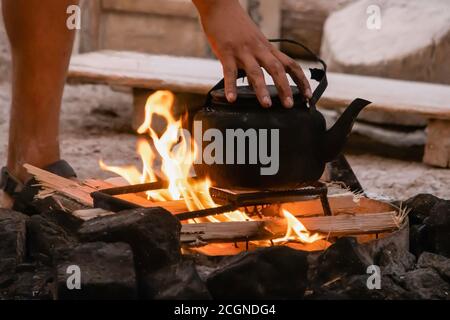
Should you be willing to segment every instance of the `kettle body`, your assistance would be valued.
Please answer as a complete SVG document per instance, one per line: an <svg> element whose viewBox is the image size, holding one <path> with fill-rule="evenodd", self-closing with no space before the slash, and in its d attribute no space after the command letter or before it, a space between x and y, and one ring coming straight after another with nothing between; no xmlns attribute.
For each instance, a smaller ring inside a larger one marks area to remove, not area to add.
<svg viewBox="0 0 450 320"><path fill-rule="evenodd" d="M290 109L284 108L275 96L276 90L274 86L269 86L273 102L272 107L267 109L261 107L257 101L256 96L250 94L251 87L238 87L238 100L232 104L227 103L222 89L212 93L213 97L207 105L195 115L194 120L201 127L203 134L213 129L223 142L216 145L223 150L213 150L222 155L209 162L205 160L209 145L215 142L210 139L203 139L199 147L203 161L198 161L194 166L196 175L209 178L214 186L233 188L237 187L254 188L274 188L297 187L318 180L324 171L325 163L321 156L321 144L326 131L326 125L324 117L316 110L311 110L298 92L297 88L292 87L294 94L294 107Z"/></svg>
<svg viewBox="0 0 450 320"><path fill-rule="evenodd" d="M224 91L224 80L219 81L209 92L203 108L194 115L194 125L201 128L202 139L197 139L197 154L194 168L197 176L209 179L214 186L226 188L244 188L275 189L294 188L304 186L316 181L322 176L326 163L335 159L343 149L358 113L371 102L359 98L352 101L333 126L327 131L324 116L317 110L316 105L328 84L326 74L326 63L304 46L296 41L280 39L275 42L285 41L301 46L323 65L323 69L311 69L311 79L319 82L310 100L306 101L297 88L292 86L294 102L293 108L287 109L282 106L275 86L267 86L272 100L272 107L267 109L260 106L255 93L250 86L241 86L237 88L237 100L232 104L227 101ZM245 77L245 72L239 69L238 78Z"/></svg>

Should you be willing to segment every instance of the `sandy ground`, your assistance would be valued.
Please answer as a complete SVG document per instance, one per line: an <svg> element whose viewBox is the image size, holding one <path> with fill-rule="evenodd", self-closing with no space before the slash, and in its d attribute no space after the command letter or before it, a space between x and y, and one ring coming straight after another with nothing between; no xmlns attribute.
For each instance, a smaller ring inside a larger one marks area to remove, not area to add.
<svg viewBox="0 0 450 320"><path fill-rule="evenodd" d="M82 178L88 177L103 178L112 176L99 168L98 160L103 159L109 164L134 164L139 165L140 161L135 152L136 137L131 130L131 110L132 96L128 93L112 91L109 87L96 85L68 85L65 90L61 123L61 138L63 158L70 162ZM394 199L402 200L419 193L432 193L440 197L450 199L450 170L432 168L417 162L412 162L383 158L371 155L350 155L348 159L366 191L373 194L388 196ZM0 164L4 164L6 157L7 133L10 96L10 85L0 83Z"/></svg>

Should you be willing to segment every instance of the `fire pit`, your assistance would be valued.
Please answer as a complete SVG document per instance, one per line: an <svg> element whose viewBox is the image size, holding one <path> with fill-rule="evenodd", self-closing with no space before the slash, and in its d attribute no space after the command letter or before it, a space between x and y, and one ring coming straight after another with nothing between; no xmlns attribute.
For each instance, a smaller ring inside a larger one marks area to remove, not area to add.
<svg viewBox="0 0 450 320"><path fill-rule="evenodd" d="M95 214L105 215L124 210L143 208L159 208L174 215L182 224L180 241L185 252L200 252L210 255L231 255L255 248L282 245L309 251L326 249L340 236L358 236L361 242L367 242L401 229L406 223L404 212L385 203L363 197L331 184L317 181L309 184L301 183L295 188L259 189L237 188L230 189L211 186L207 178L192 177L192 170L196 160L195 152L199 150L196 143L191 143L189 134L182 127L182 119L176 120L170 112L175 97L168 91L158 91L150 96L147 102L145 120L138 130L141 135L148 132L150 140L139 139L138 149L143 165L142 172L134 167L116 167L100 162L102 168L119 174L127 181L118 187L102 181L90 180L82 186L28 166L29 171L39 180L44 188L43 198L50 191L58 191L96 209ZM155 119L163 120L163 130L156 131L154 123ZM78 209L75 214L84 216Z"/></svg>
<svg viewBox="0 0 450 320"><path fill-rule="evenodd" d="M391 280L398 274L413 272L414 260L409 252L409 223L406 209L381 200L367 198L362 192L350 191L346 186L326 180L293 188L259 189L214 187L207 179L200 179L192 175L195 150L188 147L186 136L179 135L183 119L177 120L170 113L170 93L151 95L148 102L146 122L139 128L139 133L149 132L152 144L147 139L139 139L138 151L143 161L142 172L134 167L109 166L101 161L102 168L123 176L121 178L107 181L88 179L84 181L69 180L28 165L25 168L35 177L42 189L36 197L34 207L40 214L27 219L14 217L13 221L24 219L31 240L28 254L35 268L45 276L51 268L57 274L49 289L42 290L41 298L71 299L71 298L155 298L155 299L258 298L259 299L321 298L329 292L358 297L369 275L382 267L385 287L381 298L411 297L414 291ZM79 291L67 289L67 268L74 265L84 271L82 287L88 289ZM164 120L164 129L158 132L151 125L154 115ZM17 231L17 241L12 242L20 244L24 235ZM32 284L46 288L49 280ZM348 185L360 187L355 176ZM446 288L432 294L440 297ZM438 284L440 275L432 275ZM430 274L418 274L418 277L429 277ZM348 166L341 173L352 171ZM362 291L371 296L372 291Z"/></svg>

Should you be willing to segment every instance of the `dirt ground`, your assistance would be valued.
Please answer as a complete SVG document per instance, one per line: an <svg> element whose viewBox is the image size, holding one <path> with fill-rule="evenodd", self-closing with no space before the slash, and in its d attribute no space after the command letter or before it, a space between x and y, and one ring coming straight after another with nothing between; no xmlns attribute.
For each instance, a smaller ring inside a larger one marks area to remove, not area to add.
<svg viewBox="0 0 450 320"><path fill-rule="evenodd" d="M65 90L61 123L61 141L63 158L70 162L82 178L90 177L101 178L111 177L111 174L102 171L98 164L98 159L104 159L106 163L118 165L133 164L139 165L140 161L135 152L136 137L133 133L131 127L131 110L132 98L130 93L112 91L109 87L97 85L68 85ZM409 162L379 157L372 155L352 155L348 158L356 174L367 192L373 194L386 196L400 201L419 193L432 193L440 197L450 199L450 170L432 168L417 162ZM0 87L0 165L4 164L6 160L7 132L10 98L10 85L4 82Z"/></svg>

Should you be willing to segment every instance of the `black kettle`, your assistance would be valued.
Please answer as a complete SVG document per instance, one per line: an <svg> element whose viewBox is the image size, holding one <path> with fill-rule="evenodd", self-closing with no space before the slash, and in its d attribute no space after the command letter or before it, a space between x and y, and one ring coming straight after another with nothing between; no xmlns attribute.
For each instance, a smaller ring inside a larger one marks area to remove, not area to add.
<svg viewBox="0 0 450 320"><path fill-rule="evenodd" d="M335 159L343 149L358 113L371 102L361 99L355 99L331 128L327 131L324 117L316 108L316 104L327 87L326 64L303 45L291 40L280 39L271 41L287 41L303 47L322 65L324 69L311 69L311 79L320 82L310 100L306 101L296 86L292 88L294 99L294 107L290 109L283 108L275 86L267 86L272 100L272 107L267 109L261 107L251 86L240 86L237 90L237 99L233 104L229 103L225 96L223 79L209 91L203 108L194 116L194 135L202 134L202 139L196 139L199 144L194 168L197 176L209 178L213 186L228 188L251 188L266 189L293 188L307 185L318 180L323 173L326 163ZM246 72L239 69L238 77L243 78Z"/></svg>

